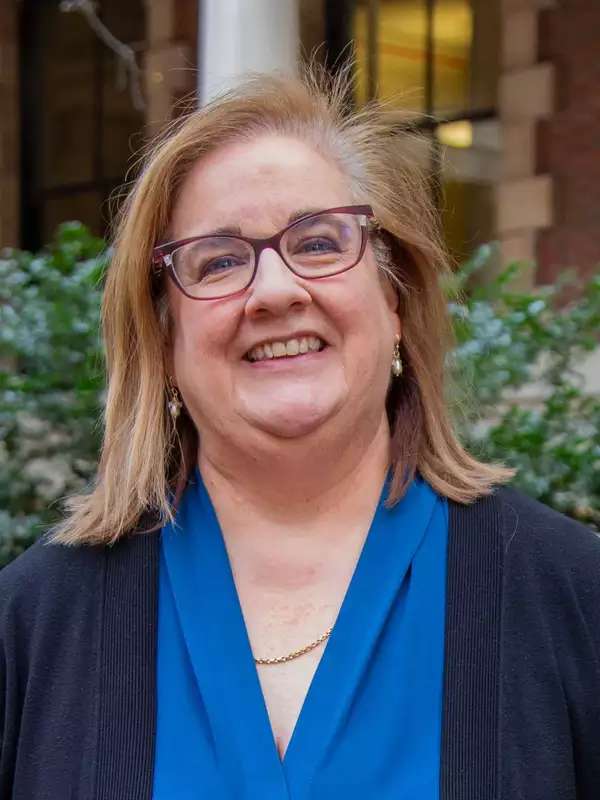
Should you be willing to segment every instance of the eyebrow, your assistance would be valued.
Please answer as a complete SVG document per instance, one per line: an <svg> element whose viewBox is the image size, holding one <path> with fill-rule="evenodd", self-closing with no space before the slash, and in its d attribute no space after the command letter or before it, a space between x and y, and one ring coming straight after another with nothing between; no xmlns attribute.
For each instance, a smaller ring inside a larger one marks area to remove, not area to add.
<svg viewBox="0 0 600 800"><path fill-rule="evenodd" d="M207 236L231 235L238 236L242 236L241 227L234 225L227 225L214 229L200 235ZM288 218L287 226L288 225L310 214L317 213L324 209L313 207L309 207L293 212Z"/></svg>
<svg viewBox="0 0 600 800"><path fill-rule="evenodd" d="M290 224L301 218L310 214L317 213L323 210L322 208L308 207L292 213L288 218L288 224Z"/></svg>

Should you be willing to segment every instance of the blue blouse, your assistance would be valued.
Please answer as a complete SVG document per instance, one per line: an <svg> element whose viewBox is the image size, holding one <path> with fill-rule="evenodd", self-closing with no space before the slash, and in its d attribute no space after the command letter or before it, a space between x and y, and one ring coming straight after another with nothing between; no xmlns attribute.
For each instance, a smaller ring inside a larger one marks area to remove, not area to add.
<svg viewBox="0 0 600 800"><path fill-rule="evenodd" d="M224 542L209 496L197 470L182 499L175 524L162 529L159 589L157 674L158 706L153 800L323 800L376 798L382 800L439 800L440 743L443 683L446 554L448 523L447 503L418 477L400 502L390 510L384 506L385 486L334 628L326 644L283 760L277 752Z"/></svg>

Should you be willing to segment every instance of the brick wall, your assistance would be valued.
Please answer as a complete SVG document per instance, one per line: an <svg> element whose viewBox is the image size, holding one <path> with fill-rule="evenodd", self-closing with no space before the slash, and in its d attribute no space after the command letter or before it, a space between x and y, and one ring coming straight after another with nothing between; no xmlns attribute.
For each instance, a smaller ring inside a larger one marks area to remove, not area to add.
<svg viewBox="0 0 600 800"><path fill-rule="evenodd" d="M550 228L540 233L538 244L539 280L543 283L552 282L563 267L576 267L585 275L590 275L600 264L600 2L596 0L562 0L555 7L542 11L539 21L539 43L540 59L552 62L555 69L555 91L554 114L540 122L537 133L537 172L552 174L554 184L554 220Z"/></svg>
<svg viewBox="0 0 600 800"><path fill-rule="evenodd" d="M20 136L19 109L18 54L17 40L18 30L18 15L17 6L14 0L0 0L0 182L0 248L6 246L15 246L19 244L19 140Z"/></svg>

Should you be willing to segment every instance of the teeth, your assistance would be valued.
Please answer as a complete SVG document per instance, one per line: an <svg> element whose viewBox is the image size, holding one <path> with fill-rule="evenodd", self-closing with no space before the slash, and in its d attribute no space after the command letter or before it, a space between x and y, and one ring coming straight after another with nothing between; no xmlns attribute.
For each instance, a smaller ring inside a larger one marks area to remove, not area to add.
<svg viewBox="0 0 600 800"><path fill-rule="evenodd" d="M298 355L306 353L310 351L317 351L322 348L323 342L318 337L310 336L309 337L293 338L286 342L278 341L256 346L248 354L248 359L253 362L267 359Z"/></svg>

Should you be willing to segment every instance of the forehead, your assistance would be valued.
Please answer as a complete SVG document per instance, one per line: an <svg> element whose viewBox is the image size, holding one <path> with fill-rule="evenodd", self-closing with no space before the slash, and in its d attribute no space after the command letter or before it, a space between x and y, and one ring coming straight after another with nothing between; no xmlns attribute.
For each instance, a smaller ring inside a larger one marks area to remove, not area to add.
<svg viewBox="0 0 600 800"><path fill-rule="evenodd" d="M290 214L306 208L328 208L348 204L353 201L349 181L334 163L303 142L283 136L263 136L247 142L230 143L198 161L184 180L176 200L171 218L171 232L175 238L197 235L225 225L239 225L247 235L268 235L285 225Z"/></svg>

